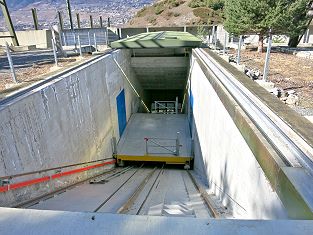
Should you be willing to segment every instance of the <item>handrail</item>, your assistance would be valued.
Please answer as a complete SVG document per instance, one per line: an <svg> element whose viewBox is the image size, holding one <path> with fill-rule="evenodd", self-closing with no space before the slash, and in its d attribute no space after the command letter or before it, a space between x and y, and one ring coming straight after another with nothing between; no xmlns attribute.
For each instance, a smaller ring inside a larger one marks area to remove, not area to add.
<svg viewBox="0 0 313 235"><path fill-rule="evenodd" d="M29 172L13 175L0 177L0 180L9 179L25 176L50 171L63 169L76 166L80 166L82 165L94 163L108 160L112 160L114 158L106 158L104 159L96 160L87 162L79 163L75 164L67 165L51 168L35 171Z"/></svg>
<svg viewBox="0 0 313 235"><path fill-rule="evenodd" d="M62 177L71 175L79 173L93 169L105 166L106 165L111 165L116 163L116 162L115 158L114 160L108 161L85 167L67 171L55 174L33 179L15 183L5 182L5 184L0 186L0 193L4 193L9 191L18 189L26 187L45 182L57 179Z"/></svg>

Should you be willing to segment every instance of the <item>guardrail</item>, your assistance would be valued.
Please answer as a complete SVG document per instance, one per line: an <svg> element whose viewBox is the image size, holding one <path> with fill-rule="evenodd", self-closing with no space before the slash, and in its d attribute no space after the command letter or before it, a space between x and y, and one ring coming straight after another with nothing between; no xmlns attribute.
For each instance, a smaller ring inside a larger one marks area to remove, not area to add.
<svg viewBox="0 0 313 235"><path fill-rule="evenodd" d="M176 139L162 138L147 138L149 137L144 138L145 144L145 149L146 155L153 154L159 154L161 153L153 152L148 148L156 148L166 150L167 152L172 154L176 156L179 156L180 152L180 147L182 147L182 145L180 145L179 134L181 133L177 132L177 137ZM157 142L161 140L162 141L171 142L175 142L175 144L171 145L170 143L165 145L166 144L162 144L159 142ZM149 144L150 142L150 146Z"/></svg>
<svg viewBox="0 0 313 235"><path fill-rule="evenodd" d="M91 162L75 164L66 166L62 166L60 167L47 169L39 171L30 172L22 174L3 177L1 177L0 186L0 193L25 187L49 181L63 177L79 173L104 166L107 165L115 164L116 160L108 159L102 159L104 160L92 161L93 162L105 161L105 162L92 165L72 170L63 172L60 172L61 170L62 169L75 166L91 163ZM57 169L57 173L50 175L42 177L16 183L11 184L10 179L23 176L39 173L51 171L52 171ZM111 160L109 161L106 160Z"/></svg>

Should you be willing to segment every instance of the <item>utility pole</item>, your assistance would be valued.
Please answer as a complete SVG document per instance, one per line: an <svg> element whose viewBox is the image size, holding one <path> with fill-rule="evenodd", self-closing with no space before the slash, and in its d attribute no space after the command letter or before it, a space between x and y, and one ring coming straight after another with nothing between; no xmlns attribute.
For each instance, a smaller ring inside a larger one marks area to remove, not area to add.
<svg viewBox="0 0 313 235"><path fill-rule="evenodd" d="M5 20L7 26L11 37L12 37L13 44L16 46L19 46L19 44L15 31L10 15L8 9L6 2L6 0L0 0L0 3Z"/></svg>
<svg viewBox="0 0 313 235"><path fill-rule="evenodd" d="M68 13L69 14L70 24L71 30L73 30L74 29L73 24L72 16L71 11L71 9L70 0L66 0Z"/></svg>
<svg viewBox="0 0 313 235"><path fill-rule="evenodd" d="M90 17L90 28L93 28L93 18L91 14Z"/></svg>
<svg viewBox="0 0 313 235"><path fill-rule="evenodd" d="M80 22L80 17L79 13L76 13L77 22L77 26L80 30L81 27Z"/></svg>
<svg viewBox="0 0 313 235"><path fill-rule="evenodd" d="M58 11L58 15L60 28L63 32L64 27L63 20L62 12L60 11Z"/></svg>
<svg viewBox="0 0 313 235"><path fill-rule="evenodd" d="M32 10L32 13L34 25L35 30L38 30L39 29L38 22L37 9L35 8L30 9Z"/></svg>

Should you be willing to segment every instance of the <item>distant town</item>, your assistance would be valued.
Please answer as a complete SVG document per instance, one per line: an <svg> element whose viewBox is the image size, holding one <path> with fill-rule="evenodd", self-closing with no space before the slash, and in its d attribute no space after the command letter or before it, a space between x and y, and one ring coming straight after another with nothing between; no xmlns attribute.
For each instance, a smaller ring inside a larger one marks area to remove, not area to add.
<svg viewBox="0 0 313 235"><path fill-rule="evenodd" d="M96 4L90 4L88 3L72 5L72 14L74 27L77 27L76 13L80 13L80 24L82 28L86 27L90 27L90 15L93 15L93 23L94 27L100 27L100 15L103 19L103 25L107 25L107 19L110 18L111 25L117 26L122 25L129 21L134 16L138 10L147 5L152 4L153 0L138 0L136 1L126 0L124 1L100 1ZM12 19L16 30L29 30L34 28L34 27L31 9L36 7L38 16L39 24L39 29L47 29L54 25L59 24L57 13L58 11L62 12L64 28L70 28L69 19L65 1L61 3L57 2L48 4L31 4L21 9L15 10L10 10ZM6 31L6 27L2 16L0 16L0 31Z"/></svg>

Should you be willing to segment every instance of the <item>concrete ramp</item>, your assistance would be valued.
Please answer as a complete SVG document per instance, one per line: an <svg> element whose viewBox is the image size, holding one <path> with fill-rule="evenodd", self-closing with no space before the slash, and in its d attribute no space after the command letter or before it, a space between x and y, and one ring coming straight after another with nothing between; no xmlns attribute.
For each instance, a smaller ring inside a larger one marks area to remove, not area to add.
<svg viewBox="0 0 313 235"><path fill-rule="evenodd" d="M136 113L132 116L127 126L125 131L118 144L117 151L117 159L121 160L138 161L152 161L172 163L180 163L185 164L185 160L189 161L191 158L191 136L188 127L187 116L185 115L152 114ZM180 146L177 152L177 144Z"/></svg>

